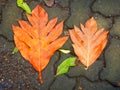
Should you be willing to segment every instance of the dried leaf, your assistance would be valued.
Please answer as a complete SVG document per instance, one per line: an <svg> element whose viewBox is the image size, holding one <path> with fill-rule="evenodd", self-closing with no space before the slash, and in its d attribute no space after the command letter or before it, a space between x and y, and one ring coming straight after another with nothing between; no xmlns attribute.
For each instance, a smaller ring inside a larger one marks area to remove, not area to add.
<svg viewBox="0 0 120 90"><path fill-rule="evenodd" d="M41 75L42 70L46 67L49 62L50 58L54 53L54 52L60 48L61 48L68 38L68 36L66 36L58 38L61 34L63 29L63 22L61 22L58 24L56 24L57 20L57 18L53 19L48 22L48 15L44 9L40 6L38 6L32 11L32 15L28 15L27 13L27 17L30 23L30 24L23 20L19 20L20 27L18 26L14 26L13 24L14 39L16 46L19 50L23 57L27 60L32 64L36 71L38 71L39 75L40 82L42 83L42 73Z"/></svg>
<svg viewBox="0 0 120 90"><path fill-rule="evenodd" d="M93 17L92 18L88 20L85 24L85 25L84 27L81 23L80 27L81 25L81 30L77 27L75 25L73 30L69 30L70 36L73 42L73 46L75 53L78 57L78 58L87 68L92 64L94 63L97 58L98 58L105 47L108 40L107 36L108 32L108 31L103 30L105 29L97 30L98 28L97 23Z"/></svg>
<svg viewBox="0 0 120 90"><path fill-rule="evenodd" d="M75 66L76 57L70 57L66 59L58 66L57 71L56 77L57 76L61 74L67 73L68 71L71 66Z"/></svg>

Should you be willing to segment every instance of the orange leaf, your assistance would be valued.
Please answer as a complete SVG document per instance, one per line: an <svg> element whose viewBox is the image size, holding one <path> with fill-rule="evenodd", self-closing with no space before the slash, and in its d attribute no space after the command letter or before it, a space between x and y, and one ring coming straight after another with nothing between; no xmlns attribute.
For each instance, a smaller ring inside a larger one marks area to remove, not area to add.
<svg viewBox="0 0 120 90"><path fill-rule="evenodd" d="M75 53L78 57L78 58L87 68L96 61L97 57L98 58L105 47L108 40L107 36L108 32L108 31L103 30L105 29L97 30L98 28L97 24L94 18L92 16L92 18L88 20L85 24L85 25L84 27L81 23L81 30L77 27L75 25L73 30L69 30L70 35L71 39L73 42L73 46Z"/></svg>
<svg viewBox="0 0 120 90"><path fill-rule="evenodd" d="M54 53L54 52L60 48L61 48L68 38L68 36L66 36L59 38L60 34L61 35L63 28L63 22L61 22L58 24L56 24L57 20L57 18L53 19L48 22L48 15L44 9L42 7L38 6L32 11L32 15L28 15L27 13L27 17L30 23L30 25L27 21L21 20L18 21L20 25L21 26L14 26L13 24L14 39L16 46L19 50L23 57L31 63L35 69L36 70L38 71L39 75L40 82L42 83L42 73L41 75L42 70L46 67L49 62L50 58Z"/></svg>

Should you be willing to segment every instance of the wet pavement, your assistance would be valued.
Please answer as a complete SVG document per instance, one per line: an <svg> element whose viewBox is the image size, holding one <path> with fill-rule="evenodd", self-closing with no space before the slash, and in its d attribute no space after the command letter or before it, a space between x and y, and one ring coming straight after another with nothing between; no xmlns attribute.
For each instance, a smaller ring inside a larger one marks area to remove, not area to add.
<svg viewBox="0 0 120 90"><path fill-rule="evenodd" d="M71 56L75 56L73 52L67 55L57 51L51 58L50 62L43 72L42 71L44 84L40 84L38 80L38 75L30 63L23 59L19 52L17 54L13 55L11 53L14 47L15 47L13 39L13 34L11 26L13 24L18 25L17 21L18 19L22 19L26 20L25 13L22 9L17 7L16 4L16 0L0 0L0 90L120 90L120 0L51 0L51 2L48 1L50 0L25 0L30 6L32 10L36 5L40 4L48 13L50 19L55 18L53 17L58 17L59 22L60 21L64 20L64 33L70 29L75 25L79 26L79 23L85 23L86 20L93 16L97 21L99 28L104 28L110 31L109 36L109 40L105 49L101 55L94 64L90 66L90 68L86 71L84 66L80 63L78 63L75 67L71 67L68 73L61 75L57 77L54 76L56 72L57 66L66 58ZM65 49L69 49L73 51L70 40L68 40L66 44L62 47Z"/></svg>

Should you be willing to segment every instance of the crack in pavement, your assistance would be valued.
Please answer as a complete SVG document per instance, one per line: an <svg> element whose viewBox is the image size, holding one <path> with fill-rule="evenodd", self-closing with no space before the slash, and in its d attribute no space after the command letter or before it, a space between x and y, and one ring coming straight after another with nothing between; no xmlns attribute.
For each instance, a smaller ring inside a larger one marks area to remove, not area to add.
<svg viewBox="0 0 120 90"><path fill-rule="evenodd" d="M2 34L0 34L0 38L1 37L7 41L10 42L12 42L13 44L14 40L10 40L5 36Z"/></svg>
<svg viewBox="0 0 120 90"><path fill-rule="evenodd" d="M0 6L0 23L1 25L2 17L2 8Z"/></svg>
<svg viewBox="0 0 120 90"><path fill-rule="evenodd" d="M0 25L2 21L2 7L3 7L7 4L8 0L1 0L0 3Z"/></svg>
<svg viewBox="0 0 120 90"><path fill-rule="evenodd" d="M53 63L54 74L55 76L57 69L56 65L60 60L61 54L59 50L58 53L59 53L58 58L54 64ZM56 76L51 82L48 87L48 90L51 90L51 88L56 79Z"/></svg>
<svg viewBox="0 0 120 90"><path fill-rule="evenodd" d="M116 17L120 17L119 13L118 15L105 15L102 13L98 11L94 11L92 7L93 7L93 6L97 0L95 0L91 3L90 8L90 9L92 13L96 13L106 18Z"/></svg>
<svg viewBox="0 0 120 90"><path fill-rule="evenodd" d="M105 49L103 52L103 57L102 62L103 60L103 66L104 64L103 69L102 67L100 71L99 69L98 75L99 79L94 81L90 80L89 78L84 75L74 76L72 77L67 74L64 74L69 78L75 78L76 79L76 83L73 89L71 90L75 90L75 89L79 84L78 78L84 77L82 78L84 78L90 82L93 83L102 82L106 82L112 86L115 87L119 87L119 86L113 83L108 80L102 80L100 75L106 66L105 55ZM109 24L108 30L111 30L113 26L113 25L115 22L115 18L120 17L120 15L111 15L109 16L105 15L102 13L98 11L94 11L92 7L93 7L93 6L96 1L97 0L94 0L91 4L89 8L90 8L91 13L94 14L96 13L100 15L105 18L109 18L111 21L110 26ZM116 35L114 36L113 36L109 34L109 36L113 38L118 39L120 40L120 37ZM70 7L69 11L70 9L69 13L70 11L69 16L66 20L68 20L71 15L71 9L69 4L69 9ZM71 29L67 26L66 24L67 28ZM109 46L108 44L107 48ZM74 0L70 0L72 1Z"/></svg>
<svg viewBox="0 0 120 90"><path fill-rule="evenodd" d="M77 78L75 87L78 87L76 86L80 84L78 84L79 82L78 78L79 79L80 78L84 78L88 81L92 83L93 83L106 82L112 86L115 87L119 87L119 86L113 83L108 80L100 80L102 79L98 80L91 81L93 80L91 80L87 77L83 75L75 76L69 76L68 74L64 74L69 78L76 78L76 80Z"/></svg>
<svg viewBox="0 0 120 90"><path fill-rule="evenodd" d="M98 76L99 77L98 80L95 80L93 81L86 76L84 75L74 76L70 76L67 74L64 75L69 78L75 79L75 84L73 88L71 89L74 90L79 86L79 78L84 78L88 81L92 83L105 82L106 82L112 86L115 87L119 87L119 86L113 83L108 80L102 80L100 74L101 76L101 74L103 70L106 66L105 55L105 51L104 49L102 59L104 67L103 65L103 69L102 67L100 71L99 69ZM115 18L120 17L120 15L108 15L110 16L105 15L102 13L98 11L94 11L92 7L93 7L94 3L98 0L94 0L90 5L89 7L92 14L95 14L96 13L100 15L105 18L109 18L111 21L110 26L109 24L108 30L112 30L110 29L112 28L114 23L115 23ZM68 15L69 15L65 20L65 22L68 20L71 15L72 11L71 13L71 8L70 6L73 0L69 0L68 3L68 7L64 7L58 3L54 3L56 4L56 7L58 7L62 10L66 10L68 11ZM54 70L53 70L54 72L54 76L56 73L57 68L56 66L59 61L60 61L61 57L61 53L59 51L58 59L53 65ZM0 24L2 20L2 10L1 8L5 6L6 5L8 0L2 0L1 6L0 11ZM14 41L15 40L10 40L5 36L2 34L0 34L0 38L2 38L6 40L8 42L9 42L13 43ZM52 85L53 85L56 80L56 78L55 78L49 83L48 88L48 90L51 90ZM109 38L114 38L120 40L120 36L116 35L112 36L114 35L109 34ZM66 24L63 25L65 25L67 30L70 29ZM110 42L108 42L108 46L105 48L108 48L110 44ZM74 56L75 54L71 52L71 56L72 55ZM28 1L30 0L25 0Z"/></svg>
<svg viewBox="0 0 120 90"><path fill-rule="evenodd" d="M98 75L99 79L97 80L93 80L95 81L90 80L89 78L84 75L74 76L70 76L67 74L64 75L68 77L68 78L72 78L73 79L74 77L75 81L76 81L74 86L72 90L73 90L77 89L75 88L78 87L79 83L79 79L78 81L79 78L84 78L90 82L93 83L103 82L107 82L109 84L114 87L119 87L119 86L113 83L108 80L102 80L100 75L106 66L105 55L105 49L103 52L103 56L102 61L103 59L103 66L104 64L103 69L102 67L100 71L99 69ZM112 28L115 21L114 19L117 17L120 17L120 15L113 15L107 16L98 11L94 11L92 8L92 7L96 1L97 0L94 0L91 4L89 8L90 8L91 12L91 13L95 14L96 13L100 15L105 18L109 18L111 21L110 26L109 24L108 30L112 30L110 29ZM71 7L70 9L71 2L74 0L69 0L69 10L68 8L69 12L69 15L65 21L66 22L69 18L71 15ZM110 34L110 37L115 38L120 40L120 37L118 36L111 36ZM52 89L50 89L53 84L54 83L56 79L54 79L51 83L49 89L50 90ZM55 67L56 69L55 64L59 62L59 61L58 59L54 65L54 72L56 72L56 70ZM66 24L65 26L70 29ZM58 6L61 7L62 9L65 7ZM57 5L59 5L58 3Z"/></svg>
<svg viewBox="0 0 120 90"><path fill-rule="evenodd" d="M93 6L97 0L95 0L91 3L90 8L91 11L94 15L96 13L102 16L102 17L111 19L111 22L108 28L108 30L111 30L115 22L115 18L116 18L120 17L120 14L114 15L107 15L109 16L102 14L104 13L102 13L98 11L94 11L92 7L93 7ZM117 35L113 36L109 34L111 37L116 39L120 40L120 36Z"/></svg>
<svg viewBox="0 0 120 90"><path fill-rule="evenodd" d="M71 8L70 8L72 0L69 0L68 3L69 12L68 15L69 15L64 22L64 26L65 25L67 30L70 29L68 25L67 26L66 21L70 18L71 14Z"/></svg>

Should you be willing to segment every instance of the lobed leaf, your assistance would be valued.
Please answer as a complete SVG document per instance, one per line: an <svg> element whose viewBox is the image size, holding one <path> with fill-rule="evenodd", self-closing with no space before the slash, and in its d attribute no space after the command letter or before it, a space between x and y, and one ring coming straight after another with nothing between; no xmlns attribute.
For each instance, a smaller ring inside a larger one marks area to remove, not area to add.
<svg viewBox="0 0 120 90"><path fill-rule="evenodd" d="M85 24L85 26L81 24L80 27L81 25L81 29L77 28L79 27L74 26L74 29L70 30L69 31L71 39L73 42L73 46L75 53L78 57L78 58L87 68L95 62L98 57L99 57L106 45L108 40L107 33L108 35L108 31L103 30L105 29L98 30L97 31L98 27L97 23L93 17L92 18L88 20Z"/></svg>
<svg viewBox="0 0 120 90"><path fill-rule="evenodd" d="M48 15L44 9L40 6L38 5L33 10L31 15L26 15L29 21L29 24L28 22L23 20L19 20L18 23L21 25L19 26L12 25L14 26L12 26L14 34L14 38L15 44L18 49L23 57L32 64L36 71L38 71L39 79L41 83L43 82L42 79L42 72L49 62L51 57L54 53L57 50L62 47L68 38L68 36L60 37L61 34L63 29L63 22L61 22L58 24L56 24L57 20L57 18L53 19L48 22Z"/></svg>

